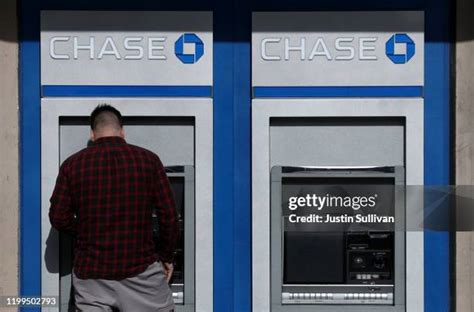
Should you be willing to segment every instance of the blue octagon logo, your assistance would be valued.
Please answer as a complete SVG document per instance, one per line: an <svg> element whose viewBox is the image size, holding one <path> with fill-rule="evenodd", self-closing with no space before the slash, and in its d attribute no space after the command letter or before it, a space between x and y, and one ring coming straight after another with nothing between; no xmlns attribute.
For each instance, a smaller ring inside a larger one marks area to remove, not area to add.
<svg viewBox="0 0 474 312"><path fill-rule="evenodd" d="M398 64L404 64L408 62L415 54L415 44L413 40L406 34L402 33L397 33L392 36L386 43L386 55L393 63ZM395 53L395 46L405 45L405 49L404 53Z"/></svg>
<svg viewBox="0 0 474 312"><path fill-rule="evenodd" d="M194 64L203 56L204 52L204 46L203 42L196 34L192 33L186 33L179 37L175 44L175 54L182 63L187 64ZM186 54L185 52L185 46L191 48Z"/></svg>

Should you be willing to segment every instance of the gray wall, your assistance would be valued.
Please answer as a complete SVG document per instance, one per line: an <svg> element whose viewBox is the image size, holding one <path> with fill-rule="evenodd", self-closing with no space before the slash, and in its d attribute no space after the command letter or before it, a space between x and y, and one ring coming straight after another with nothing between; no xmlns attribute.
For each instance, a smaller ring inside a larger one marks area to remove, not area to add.
<svg viewBox="0 0 474 312"><path fill-rule="evenodd" d="M457 0L456 17L456 126L455 166L456 185L474 185L474 78L474 2L471 0ZM458 312L470 312L474 311L474 236L472 232L458 232L456 239L456 304Z"/></svg>
<svg viewBox="0 0 474 312"><path fill-rule="evenodd" d="M16 0L1 0L0 5L0 140L1 144L0 149L0 238L1 242L0 263L0 296L5 295L11 296L18 294L18 196L19 192L18 183L18 55L16 5ZM14 309L0 308L3 311L14 311Z"/></svg>

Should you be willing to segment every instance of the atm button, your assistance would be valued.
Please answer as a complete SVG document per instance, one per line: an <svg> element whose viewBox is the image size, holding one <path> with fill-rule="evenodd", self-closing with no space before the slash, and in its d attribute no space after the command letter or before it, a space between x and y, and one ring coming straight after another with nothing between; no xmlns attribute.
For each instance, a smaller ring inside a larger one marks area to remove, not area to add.
<svg viewBox="0 0 474 312"><path fill-rule="evenodd" d="M317 299L321 298L321 294L320 293L316 293L315 295Z"/></svg>
<svg viewBox="0 0 474 312"><path fill-rule="evenodd" d="M336 293L332 294L334 300L338 300L338 301L346 299L346 294L340 293Z"/></svg>
<svg viewBox="0 0 474 312"><path fill-rule="evenodd" d="M305 299L309 299L310 298L310 294L309 293L305 293L304 296Z"/></svg>
<svg viewBox="0 0 474 312"><path fill-rule="evenodd" d="M381 295L382 299L387 299L388 298L388 294L384 293L382 294Z"/></svg>
<svg viewBox="0 0 474 312"><path fill-rule="evenodd" d="M172 295L173 299L183 299L184 295L183 297L183 292L173 292Z"/></svg>
<svg viewBox="0 0 474 312"><path fill-rule="evenodd" d="M359 294L358 293L354 293L353 295L354 299L358 299L359 298Z"/></svg>

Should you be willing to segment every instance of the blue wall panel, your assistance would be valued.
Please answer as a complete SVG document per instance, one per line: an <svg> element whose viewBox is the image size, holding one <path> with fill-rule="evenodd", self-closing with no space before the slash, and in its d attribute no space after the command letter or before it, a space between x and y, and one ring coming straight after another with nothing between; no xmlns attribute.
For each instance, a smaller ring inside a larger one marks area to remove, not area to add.
<svg viewBox="0 0 474 312"><path fill-rule="evenodd" d="M45 97L212 97L212 86L54 86L48 85L46 86L42 86L42 96Z"/></svg>
<svg viewBox="0 0 474 312"><path fill-rule="evenodd" d="M356 97L373 97L377 98L382 97L423 97L423 87L419 86L381 86L359 87L353 87L347 86L349 87L253 87L253 96L263 98L289 98L302 97L300 98L314 97L318 98L325 97L331 98Z"/></svg>
<svg viewBox="0 0 474 312"><path fill-rule="evenodd" d="M233 42L232 5L223 1L216 5L214 17L214 38L215 42L214 77L215 86L214 101L214 221L214 311L233 311L234 296L233 291L234 251L233 243L234 239L233 224L236 199L233 186L235 173L233 164L235 160L235 151L233 142L235 121L233 116L234 104L234 92L233 87L234 83L233 64L234 53Z"/></svg>
<svg viewBox="0 0 474 312"><path fill-rule="evenodd" d="M425 72L425 144L424 148L425 156L425 185L450 185L450 153L451 149L450 134L450 91L450 45L452 25L450 26L453 21L449 15L450 5L448 1L436 0L429 3L425 16L426 23ZM438 231L425 231L425 311L432 311L436 312L449 311L450 307L450 287L455 286L450 284L450 233ZM447 220L449 218L449 211L444 211Z"/></svg>
<svg viewBox="0 0 474 312"><path fill-rule="evenodd" d="M41 251L40 236L41 232L40 221L41 217L40 202L40 103L39 70L39 27L38 2L22 2L20 6L20 12L22 20L22 26L20 30L21 39L19 65L20 69L20 208L20 254L19 283L21 295L38 296L41 291ZM34 312L41 310L38 308L21 309Z"/></svg>
<svg viewBox="0 0 474 312"><path fill-rule="evenodd" d="M240 312L251 311L251 111L250 107L251 97L251 50L250 45L251 27L251 15L248 1L234 1L234 14L235 34L233 66L234 70L234 136L235 155L234 164L235 205L234 224L234 297L233 311Z"/></svg>

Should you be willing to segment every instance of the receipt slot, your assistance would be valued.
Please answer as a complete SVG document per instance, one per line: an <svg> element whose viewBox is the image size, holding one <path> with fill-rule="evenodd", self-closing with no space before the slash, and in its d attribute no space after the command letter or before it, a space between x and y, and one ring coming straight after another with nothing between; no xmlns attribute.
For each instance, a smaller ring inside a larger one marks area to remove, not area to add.
<svg viewBox="0 0 474 312"><path fill-rule="evenodd" d="M311 306L319 311L336 311L331 306L337 305L337 311L369 311L375 307L380 311L405 311L405 240L404 227L405 211L404 188L404 167L368 167L355 168L339 167L291 167L273 166L271 174L271 293L274 311L302 311L301 306Z"/></svg>
<svg viewBox="0 0 474 312"><path fill-rule="evenodd" d="M124 117L125 138L128 143L137 145L157 153L164 165L175 197L181 232L181 236L175 256L175 270L170 285L176 305L176 311L187 312L204 310L212 312L212 140L212 99L139 99L49 98L42 100L42 252L42 293L59 297L60 308L49 308L47 311L74 311L73 293L71 275L73 256L72 239L55 231L50 225L48 216L49 200L60 164L72 154L87 146L90 132L89 119L90 113L98 103L108 103L119 109ZM156 215L150 215L153 221L155 233L157 222Z"/></svg>

